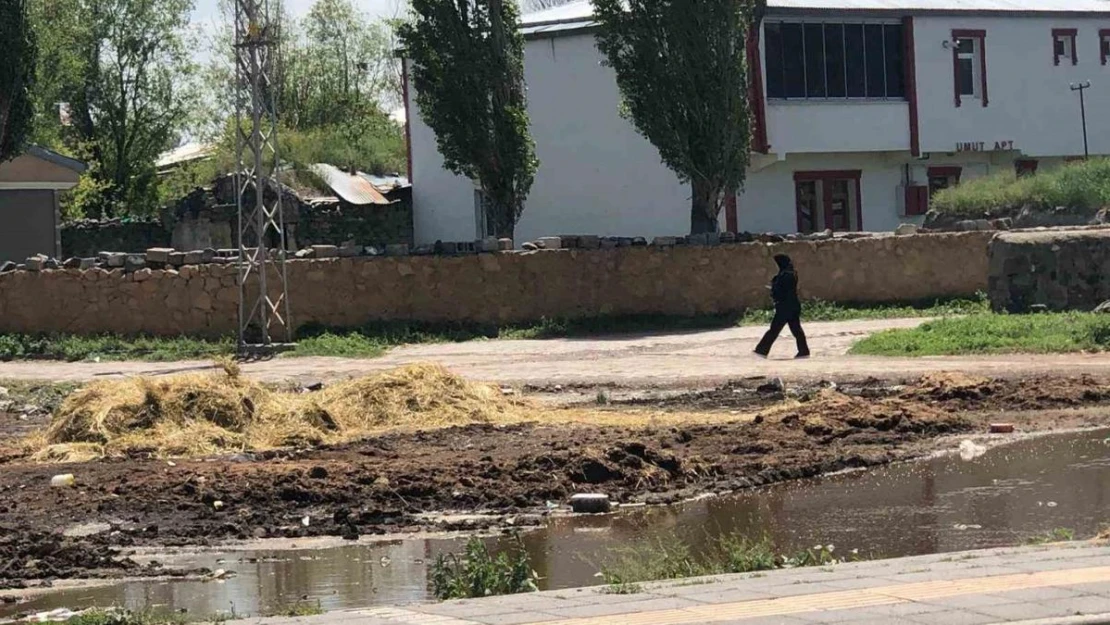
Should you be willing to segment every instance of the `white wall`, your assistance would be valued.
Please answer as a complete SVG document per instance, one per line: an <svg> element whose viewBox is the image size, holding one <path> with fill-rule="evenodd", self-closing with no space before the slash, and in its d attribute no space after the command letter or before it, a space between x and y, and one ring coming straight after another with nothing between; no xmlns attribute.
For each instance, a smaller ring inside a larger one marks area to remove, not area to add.
<svg viewBox="0 0 1110 625"><path fill-rule="evenodd" d="M897 192L903 178L903 166L909 154L872 153L868 154L793 154L757 172L750 172L744 190L737 203L738 230L742 231L761 232L793 232L797 229L794 178L795 171L861 170L860 189L862 213L862 229L866 231L891 231L903 221L898 215Z"/></svg>
<svg viewBox="0 0 1110 625"><path fill-rule="evenodd" d="M950 152L956 150L956 142L1013 140L1015 149L1030 157L1083 154L1078 96L1069 90L1069 83L1090 80L1093 86L1086 93L1088 134L1091 154L1110 154L1110 65L1100 65L1098 28L1110 28L1110 19L1069 17L1031 18L973 17L918 17L914 18L921 148L924 152ZM954 29L985 30L988 106L982 108L980 100L964 97L961 107L955 107L952 51L941 46ZM1054 66L1052 28L1076 28L1078 65L1072 66L1070 59L1062 59L1060 66Z"/></svg>
<svg viewBox="0 0 1110 625"><path fill-rule="evenodd" d="M515 237L517 243L555 234L589 234L651 237L684 233L689 231L689 190L661 162L657 150L618 114L618 92L612 70L603 66L591 34L532 40L526 44L526 75L530 118L540 166ZM442 240L473 240L476 233L472 183L444 171L431 128L424 124L414 102L410 104L416 242L422 244Z"/></svg>
<svg viewBox="0 0 1110 625"><path fill-rule="evenodd" d="M910 150L908 102L904 101L838 101L819 102L769 100L767 106L768 141L774 153L809 153L863 151L906 151Z"/></svg>

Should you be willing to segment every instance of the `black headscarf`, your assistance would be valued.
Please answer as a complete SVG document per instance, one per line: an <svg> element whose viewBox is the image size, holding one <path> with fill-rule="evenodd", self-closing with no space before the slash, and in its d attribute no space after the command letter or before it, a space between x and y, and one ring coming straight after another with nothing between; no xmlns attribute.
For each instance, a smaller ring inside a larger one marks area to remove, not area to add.
<svg viewBox="0 0 1110 625"><path fill-rule="evenodd" d="M793 269L792 261L788 255L782 254L776 254L773 258L780 270L789 270Z"/></svg>

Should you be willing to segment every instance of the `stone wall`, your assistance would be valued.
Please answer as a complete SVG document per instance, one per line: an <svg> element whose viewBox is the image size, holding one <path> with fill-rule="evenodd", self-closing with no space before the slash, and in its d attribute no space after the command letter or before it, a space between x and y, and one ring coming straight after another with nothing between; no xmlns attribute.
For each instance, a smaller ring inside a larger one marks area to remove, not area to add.
<svg viewBox="0 0 1110 625"><path fill-rule="evenodd" d="M1103 301L1110 300L1110 229L1087 229L1028 232L1011 232L999 234L989 245L989 273L988 292L993 309L998 311L1027 312L1034 306L1042 306L1049 310L1091 310Z"/></svg>
<svg viewBox="0 0 1110 625"><path fill-rule="evenodd" d="M737 311L768 303L767 285L774 271L773 253L790 253L799 269L802 297L855 302L899 301L971 295L987 287L987 244L993 233L971 232L776 243L628 247L590 250L570 249L435 256L363 257L293 260L287 265L294 323L352 327L374 320L405 320L494 323L603 315L644 314L690 315ZM0 332L62 332L217 336L236 331L236 271L234 265L218 257L214 263L162 269L91 268L31 271L19 270L0 273Z"/></svg>
<svg viewBox="0 0 1110 625"><path fill-rule="evenodd" d="M61 230L62 257L94 257L101 251L140 253L150 248L164 247L170 244L171 234L161 223L154 221L123 222L116 220L103 221L87 220L64 225Z"/></svg>

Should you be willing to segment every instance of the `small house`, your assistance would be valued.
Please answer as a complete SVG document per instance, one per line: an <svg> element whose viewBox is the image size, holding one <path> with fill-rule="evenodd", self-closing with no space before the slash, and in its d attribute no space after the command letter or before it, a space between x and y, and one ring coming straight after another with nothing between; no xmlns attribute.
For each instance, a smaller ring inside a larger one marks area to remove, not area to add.
<svg viewBox="0 0 1110 625"><path fill-rule="evenodd" d="M78 182L80 174L86 169L81 162L37 146L31 146L25 153L8 162L0 163L0 224L0 263L7 261L20 261L37 254L61 256L60 230L61 216L59 197L60 192L73 188Z"/></svg>

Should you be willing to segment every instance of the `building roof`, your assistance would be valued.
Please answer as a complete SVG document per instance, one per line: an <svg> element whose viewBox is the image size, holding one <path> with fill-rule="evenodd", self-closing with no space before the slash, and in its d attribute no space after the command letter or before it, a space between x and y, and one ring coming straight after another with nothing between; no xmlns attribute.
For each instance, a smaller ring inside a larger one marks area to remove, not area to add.
<svg viewBox="0 0 1110 625"><path fill-rule="evenodd" d="M768 0L768 14L804 12L896 12L900 14L941 13L963 14L970 13L1012 15L1042 15L1101 13L1110 16L1110 0ZM522 15L522 29L526 36L592 27L593 8L589 0L576 0L566 4Z"/></svg>
<svg viewBox="0 0 1110 625"><path fill-rule="evenodd" d="M26 154L52 163L78 173L83 173L87 168L86 164L81 161L65 156L51 150L35 145L31 145L26 149Z"/></svg>
<svg viewBox="0 0 1110 625"><path fill-rule="evenodd" d="M339 198L353 205L388 205L392 203L361 173L349 173L329 164L319 163L310 166L310 170L320 178Z"/></svg>
<svg viewBox="0 0 1110 625"><path fill-rule="evenodd" d="M207 158L215 154L216 150L215 146L199 143L189 143L168 151L160 155L155 163L157 168L162 168L178 164Z"/></svg>

